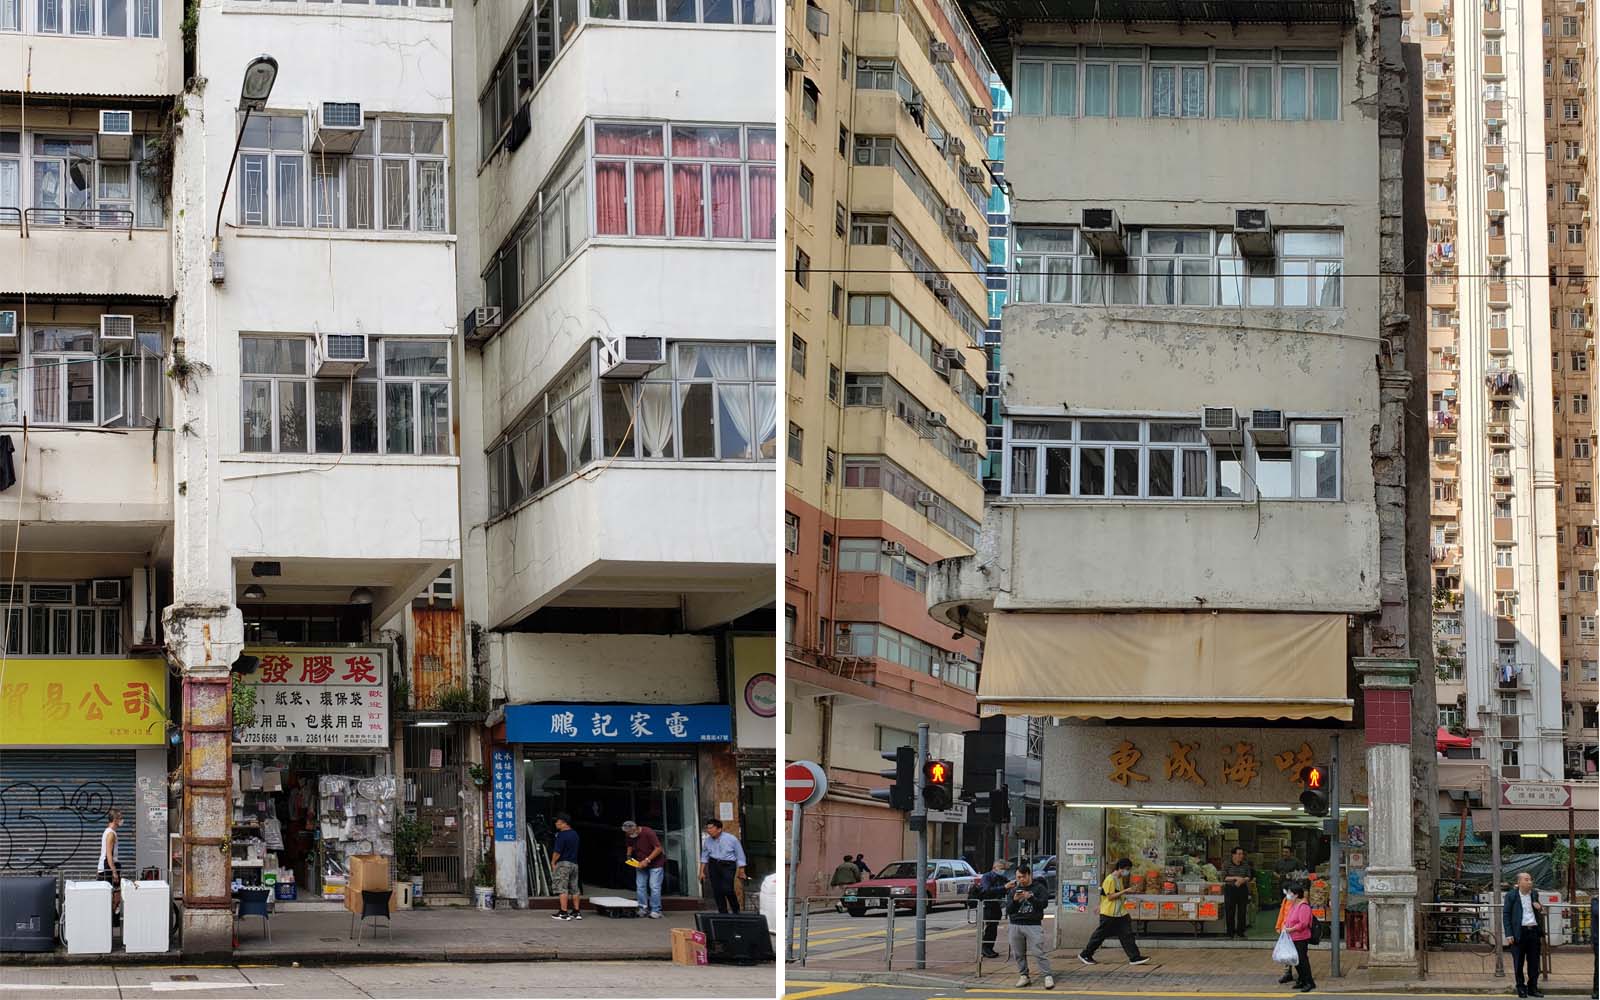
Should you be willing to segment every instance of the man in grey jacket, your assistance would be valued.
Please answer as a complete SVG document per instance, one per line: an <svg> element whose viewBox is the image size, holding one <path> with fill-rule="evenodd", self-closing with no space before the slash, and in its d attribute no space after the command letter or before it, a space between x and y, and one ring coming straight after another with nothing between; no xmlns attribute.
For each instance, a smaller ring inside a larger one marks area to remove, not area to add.
<svg viewBox="0 0 1600 1000"><path fill-rule="evenodd" d="M1018 868L1016 880L1006 884L1006 912L1010 922L1009 941L1020 975L1017 984L1018 989L1030 986L1028 956L1031 950L1034 955L1046 990L1054 989L1055 981L1042 931L1042 921L1050 902L1050 895L1043 883L1034 880L1029 866L1023 865Z"/></svg>

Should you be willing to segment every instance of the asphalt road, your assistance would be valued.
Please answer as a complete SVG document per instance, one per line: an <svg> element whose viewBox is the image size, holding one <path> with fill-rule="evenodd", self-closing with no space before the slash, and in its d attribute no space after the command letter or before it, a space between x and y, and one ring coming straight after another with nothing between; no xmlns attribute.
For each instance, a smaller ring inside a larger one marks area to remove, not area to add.
<svg viewBox="0 0 1600 1000"><path fill-rule="evenodd" d="M690 967L664 962L550 962L528 963L453 963L300 968L260 966L200 967L0 966L0 1000L147 1000L153 996L203 1000L302 1000L308 998L355 1000L470 997L479 1000L508 1000L523 997L573 998L594 997L645 998L658 997L773 998L779 973L773 965L749 967L722 966Z"/></svg>
<svg viewBox="0 0 1600 1000"><path fill-rule="evenodd" d="M1100 1000L1130 997L1209 998L1279 998L1302 995L1288 993L1286 989L1251 993L1176 991L1103 992L1091 990L1072 990L1061 986L1047 993L1036 983L1031 989L967 989L870 983L838 983L807 980L792 970L785 989L785 1000L1039 1000L1059 996ZM1416 994L1372 993L1338 993L1327 996L1368 998L1372 1000L1414 1000ZM1430 1000L1452 1000L1450 995L1430 994ZM1463 995L1454 1000L1481 1000L1481 995L1470 997ZM1313 992L1312 997L1325 995Z"/></svg>
<svg viewBox="0 0 1600 1000"><path fill-rule="evenodd" d="M873 958L880 962L884 953L887 921L885 911L879 910L861 918L830 912L812 912L808 922L808 960L836 967L866 963ZM975 959L977 945L975 925L968 923L968 910L962 906L932 910L927 916L928 936L928 958L932 964L944 959L969 963ZM903 913L896 916L894 928L897 955L903 951L908 954L913 944L914 914Z"/></svg>

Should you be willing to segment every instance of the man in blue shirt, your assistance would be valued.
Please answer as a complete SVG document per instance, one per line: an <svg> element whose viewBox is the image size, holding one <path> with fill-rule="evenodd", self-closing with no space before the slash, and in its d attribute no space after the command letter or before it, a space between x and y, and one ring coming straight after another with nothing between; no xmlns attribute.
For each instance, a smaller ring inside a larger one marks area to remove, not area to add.
<svg viewBox="0 0 1600 1000"><path fill-rule="evenodd" d="M558 894L560 908L553 918L560 920L581 920L579 872L579 837L571 825L570 815L563 812L555 817L556 834L551 855L553 891Z"/></svg>
<svg viewBox="0 0 1600 1000"><path fill-rule="evenodd" d="M741 844L734 835L724 832L723 823L716 818L706 822L700 855L699 876L702 881L709 880L714 900L720 913L738 913L740 906L735 890L736 880L746 878L746 857Z"/></svg>

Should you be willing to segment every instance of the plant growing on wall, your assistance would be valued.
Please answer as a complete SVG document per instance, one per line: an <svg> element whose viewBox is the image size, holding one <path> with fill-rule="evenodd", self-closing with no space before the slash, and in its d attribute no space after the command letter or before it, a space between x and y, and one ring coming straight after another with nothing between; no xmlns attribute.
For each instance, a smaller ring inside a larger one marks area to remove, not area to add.
<svg viewBox="0 0 1600 1000"><path fill-rule="evenodd" d="M483 788L488 782L488 773L482 764L478 763L469 764L468 771L470 779L476 787Z"/></svg>
<svg viewBox="0 0 1600 1000"><path fill-rule="evenodd" d="M257 690L255 685L246 682L238 675L234 675L231 682L231 703L232 725L235 731L253 726L256 721L256 708Z"/></svg>
<svg viewBox="0 0 1600 1000"><path fill-rule="evenodd" d="M456 685L440 690L436 698L437 707L440 711L465 714L487 712L486 700L481 698L466 685Z"/></svg>
<svg viewBox="0 0 1600 1000"><path fill-rule="evenodd" d="M410 706L410 687L408 678L399 670L393 670L390 675L390 689L391 703L394 709L398 711L408 710Z"/></svg>
<svg viewBox="0 0 1600 1000"><path fill-rule="evenodd" d="M209 373L212 369L206 363L189 359L186 354L185 341L181 338L174 338L172 359L166 375L185 393L192 390L197 379Z"/></svg>

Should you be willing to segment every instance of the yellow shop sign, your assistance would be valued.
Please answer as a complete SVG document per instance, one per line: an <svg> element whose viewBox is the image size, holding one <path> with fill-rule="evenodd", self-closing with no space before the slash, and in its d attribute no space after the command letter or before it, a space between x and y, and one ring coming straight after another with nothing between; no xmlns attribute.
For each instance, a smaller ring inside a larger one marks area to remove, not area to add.
<svg viewBox="0 0 1600 1000"><path fill-rule="evenodd" d="M160 658L120 659L30 659L7 658L0 676L0 746L158 745L164 742L167 717L167 662Z"/></svg>

